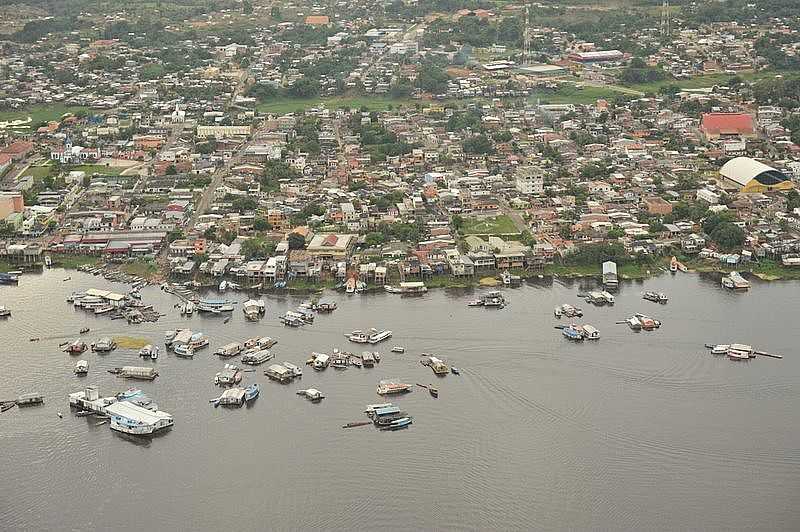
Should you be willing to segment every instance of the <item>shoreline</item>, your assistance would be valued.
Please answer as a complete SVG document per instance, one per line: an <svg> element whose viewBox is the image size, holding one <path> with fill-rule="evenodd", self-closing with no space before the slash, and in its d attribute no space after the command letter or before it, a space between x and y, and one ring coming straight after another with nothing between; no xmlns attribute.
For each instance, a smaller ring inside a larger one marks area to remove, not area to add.
<svg viewBox="0 0 800 532"><path fill-rule="evenodd" d="M159 269L155 263L142 261L118 264L104 262L98 257L82 255L53 255L53 267L76 271L82 265L102 266L131 275L137 275L153 283L170 282L180 282L201 279L201 288L214 288L216 283L210 282L212 278L197 275L186 279L180 279ZM764 282L800 280L800 268L787 268L773 261L764 261L750 264L745 267L729 267L700 260L684 259L684 263L689 269L687 273L714 273L725 274L735 271L751 275ZM428 289L466 289L500 287L504 286L500 278L501 270L491 270L484 272L477 272L472 277L453 277L449 275L432 276L426 279L412 279L425 282ZM601 267L592 265L571 265L547 264L542 271L510 270L512 274L517 275L524 281L531 279L601 279ZM624 264L619 266L619 280L632 281L653 278L668 272L669 260L665 258L655 263L646 265ZM257 289L262 293L296 293L300 294L320 292L326 289L334 289L336 282L332 280L316 281L312 282L304 279L292 282L285 288L269 288ZM41 263L17 265L0 260L0 271L42 272L46 267ZM369 283L365 292L383 291L383 287ZM396 284L400 279L389 278L386 284ZM238 278L232 276L231 281L237 282ZM230 278L226 276L215 280Z"/></svg>

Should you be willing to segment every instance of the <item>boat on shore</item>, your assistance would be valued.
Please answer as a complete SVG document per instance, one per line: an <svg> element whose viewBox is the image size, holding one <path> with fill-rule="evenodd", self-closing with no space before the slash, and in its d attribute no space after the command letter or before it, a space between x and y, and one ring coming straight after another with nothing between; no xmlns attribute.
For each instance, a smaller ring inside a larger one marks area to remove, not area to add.
<svg viewBox="0 0 800 532"><path fill-rule="evenodd" d="M734 271L726 276L722 276L721 283L723 287L733 290L747 290L751 287L750 282L745 279L738 272Z"/></svg>

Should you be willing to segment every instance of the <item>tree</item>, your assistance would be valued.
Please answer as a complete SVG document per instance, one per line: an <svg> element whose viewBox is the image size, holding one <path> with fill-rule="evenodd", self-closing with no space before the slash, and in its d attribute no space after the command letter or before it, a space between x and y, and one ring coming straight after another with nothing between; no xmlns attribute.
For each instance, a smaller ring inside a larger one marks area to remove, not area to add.
<svg viewBox="0 0 800 532"><path fill-rule="evenodd" d="M170 164L166 169L165 173L167 174L165 175L176 175L177 173L177 169L175 165L174 164Z"/></svg>
<svg viewBox="0 0 800 532"><path fill-rule="evenodd" d="M208 240L215 240L217 237L216 227L212 226L204 230L203 237Z"/></svg>
<svg viewBox="0 0 800 532"><path fill-rule="evenodd" d="M257 207L258 204L256 200L250 197L246 196L236 196L231 202L232 208L241 214L248 212L254 211Z"/></svg>
<svg viewBox="0 0 800 532"><path fill-rule="evenodd" d="M481 134L480 135L476 135L467 139L463 143L463 148L466 153L487 155L494 153L494 149L490 140L485 135Z"/></svg>
<svg viewBox="0 0 800 532"><path fill-rule="evenodd" d="M365 241L368 246L373 247L378 246L384 243L385 237L383 233L377 232L371 232L366 235Z"/></svg>
<svg viewBox="0 0 800 532"><path fill-rule="evenodd" d="M254 237L246 240L242 243L241 252L247 260L258 259L262 259L266 258L273 253L276 245L276 243L270 240L266 240L258 237Z"/></svg>
<svg viewBox="0 0 800 532"><path fill-rule="evenodd" d="M298 233L293 233L289 234L287 239L289 248L291 250L300 250L305 248L306 241L304 236Z"/></svg>
<svg viewBox="0 0 800 532"><path fill-rule="evenodd" d="M743 229L731 222L722 222L716 226L710 235L711 239L725 249L733 249L742 246L745 240L745 233Z"/></svg>
<svg viewBox="0 0 800 532"><path fill-rule="evenodd" d="M289 88L288 92L290 96L306 99L316 97L319 93L319 84L316 80L303 76L303 77L294 82Z"/></svg>
<svg viewBox="0 0 800 532"><path fill-rule="evenodd" d="M182 230L178 229L174 229L167 234L167 241L171 243L177 240L184 238L184 234Z"/></svg>
<svg viewBox="0 0 800 532"><path fill-rule="evenodd" d="M462 216L461 216L457 214L451 218L451 224L454 230L459 231L463 228L464 224L464 220Z"/></svg>
<svg viewBox="0 0 800 532"><path fill-rule="evenodd" d="M733 214L727 211L723 211L721 212L712 214L705 219L702 224L702 230L710 237L719 224L732 222L735 218Z"/></svg>
<svg viewBox="0 0 800 532"><path fill-rule="evenodd" d="M617 239L625 236L625 233L623 229L618 227L613 227L613 228L609 230L606 236L609 239Z"/></svg>
<svg viewBox="0 0 800 532"><path fill-rule="evenodd" d="M261 232L262 231L268 231L272 229L272 225L263 217L259 217L254 219L253 226L254 230Z"/></svg>
<svg viewBox="0 0 800 532"><path fill-rule="evenodd" d="M787 194L787 212L791 212L795 209L800 207L800 193L796 190L792 189Z"/></svg>
<svg viewBox="0 0 800 532"><path fill-rule="evenodd" d="M440 67L432 63L426 63L420 68L416 82L416 86L426 92L436 94L444 92L447 87L447 83L450 79L446 72Z"/></svg>

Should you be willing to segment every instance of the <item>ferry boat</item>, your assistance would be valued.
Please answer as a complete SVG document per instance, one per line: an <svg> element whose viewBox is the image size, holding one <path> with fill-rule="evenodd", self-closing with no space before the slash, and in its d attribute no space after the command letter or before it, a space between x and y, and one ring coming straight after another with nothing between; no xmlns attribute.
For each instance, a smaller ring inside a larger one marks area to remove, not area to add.
<svg viewBox="0 0 800 532"><path fill-rule="evenodd" d="M0 272L0 285L11 285L18 284L19 281L18 276L9 272L5 273Z"/></svg>
<svg viewBox="0 0 800 532"><path fill-rule="evenodd" d="M746 290L751 287L750 283L745 279L739 273L734 271L728 275L723 277L721 281L722 286L729 289L736 290Z"/></svg>
<svg viewBox="0 0 800 532"><path fill-rule="evenodd" d="M711 346L711 355L727 355L730 348L730 344L719 344Z"/></svg>
<svg viewBox="0 0 800 532"><path fill-rule="evenodd" d="M268 337L262 337L258 338L256 345L260 348L264 349L268 349L277 344L278 342L277 340L267 336Z"/></svg>
<svg viewBox="0 0 800 532"><path fill-rule="evenodd" d="M381 330L383 331L373 333L369 336L368 341L371 344L376 344L388 339L392 337L392 330Z"/></svg>
<svg viewBox="0 0 800 532"><path fill-rule="evenodd" d="M348 341L355 343L369 343L370 339L370 335L360 330L356 330L351 332L348 336Z"/></svg>
<svg viewBox="0 0 800 532"><path fill-rule="evenodd" d="M586 300L591 303L600 306L608 304L609 305L614 305L615 299L613 295L606 291L592 291L587 294Z"/></svg>
<svg viewBox="0 0 800 532"><path fill-rule="evenodd" d="M662 292L647 291L643 293L643 299L653 302L661 303L665 303L668 301L668 297Z"/></svg>
<svg viewBox="0 0 800 532"><path fill-rule="evenodd" d="M175 338L179 331L173 330L169 330L165 332L164 341L166 346L169 347L171 346Z"/></svg>
<svg viewBox="0 0 800 532"><path fill-rule="evenodd" d="M96 352L109 352L117 348L116 344L111 338L105 337L100 339L92 345L92 350Z"/></svg>
<svg viewBox="0 0 800 532"><path fill-rule="evenodd" d="M397 419L392 421L388 427L389 430L399 430L408 427L412 422L412 417L408 416L410 417L405 417Z"/></svg>
<svg viewBox="0 0 800 532"><path fill-rule="evenodd" d="M380 395L388 395L405 393L411 390L412 385L393 380L381 380L377 387L377 393Z"/></svg>
<svg viewBox="0 0 800 532"><path fill-rule="evenodd" d="M482 297L482 305L487 308L498 308L502 309L506 305L506 301L501 293L496 291L492 291Z"/></svg>
<svg viewBox="0 0 800 532"><path fill-rule="evenodd" d="M754 357L754 350L752 346L743 344L730 344L727 354L728 358L732 360L747 360Z"/></svg>
<svg viewBox="0 0 800 532"><path fill-rule="evenodd" d="M304 395L308 399L313 402L317 402L324 398L324 396L319 390L312 388L304 390L300 390L296 393L299 395Z"/></svg>
<svg viewBox="0 0 800 532"><path fill-rule="evenodd" d="M242 356L241 361L243 364L254 365L259 365L271 359L275 356L266 350L255 350L255 351L246 353Z"/></svg>
<svg viewBox="0 0 800 532"><path fill-rule="evenodd" d="M187 344L180 344L175 347L174 352L175 356L182 358L193 358L194 354L192 347Z"/></svg>
<svg viewBox="0 0 800 532"><path fill-rule="evenodd" d="M251 299L243 303L243 311L247 320L253 321L257 321L265 314L266 308L265 304L263 300L255 300Z"/></svg>
<svg viewBox="0 0 800 532"><path fill-rule="evenodd" d="M372 415L378 410L379 410L395 406L393 403L379 403L377 404L367 404L364 413L368 415Z"/></svg>
<svg viewBox="0 0 800 532"><path fill-rule="evenodd" d="M146 345L140 349L138 354L140 357L149 358L151 357L153 350L153 346L149 344L147 345Z"/></svg>
<svg viewBox="0 0 800 532"><path fill-rule="evenodd" d="M600 338L600 331L591 325L586 324L581 327L584 338L594 340Z"/></svg>
<svg viewBox="0 0 800 532"><path fill-rule="evenodd" d="M171 426L174 424L174 419L171 414L165 412L159 411L154 412L126 401L122 401L112 404L105 408L110 417L110 429L133 435L148 435Z"/></svg>
<svg viewBox="0 0 800 532"><path fill-rule="evenodd" d="M237 366L230 364L225 364L223 370L217 373L214 379L214 383L221 386L237 384L241 382L243 374Z"/></svg>
<svg viewBox="0 0 800 532"><path fill-rule="evenodd" d="M282 364L289 372L292 377L301 377L303 373L301 368L293 364L286 362L282 362Z"/></svg>
<svg viewBox="0 0 800 532"><path fill-rule="evenodd" d="M84 360L79 360L76 364L74 371L75 375L84 375L88 374L89 369L89 365L88 361Z"/></svg>
<svg viewBox="0 0 800 532"><path fill-rule="evenodd" d="M319 312L332 312L337 309L337 303L333 299L327 298L322 298L317 304L315 309Z"/></svg>
<svg viewBox="0 0 800 532"><path fill-rule="evenodd" d="M189 340L188 345L194 350L202 349L209 346L209 341L207 337L201 332L196 333L192 334Z"/></svg>
<svg viewBox="0 0 800 532"><path fill-rule="evenodd" d="M391 348L391 352L396 353L403 353L405 352L405 348L401 346L395 346Z"/></svg>

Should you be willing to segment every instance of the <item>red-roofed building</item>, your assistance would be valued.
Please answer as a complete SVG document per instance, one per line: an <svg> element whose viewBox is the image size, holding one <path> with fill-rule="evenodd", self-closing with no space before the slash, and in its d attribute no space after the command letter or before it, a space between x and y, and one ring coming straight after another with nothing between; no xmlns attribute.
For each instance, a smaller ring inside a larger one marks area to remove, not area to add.
<svg viewBox="0 0 800 532"><path fill-rule="evenodd" d="M755 137L756 135L754 120L752 115L741 113L704 113L702 117L700 129L707 139L713 140L721 138L734 136L747 137Z"/></svg>
<svg viewBox="0 0 800 532"><path fill-rule="evenodd" d="M19 161L25 158L25 156L33 150L33 143L26 141L17 141L4 148L0 149L0 153L9 155L15 161Z"/></svg>
<svg viewBox="0 0 800 532"><path fill-rule="evenodd" d="M305 22L306 24L314 26L326 26L330 24L330 20L328 16L324 15L310 15L306 17Z"/></svg>

